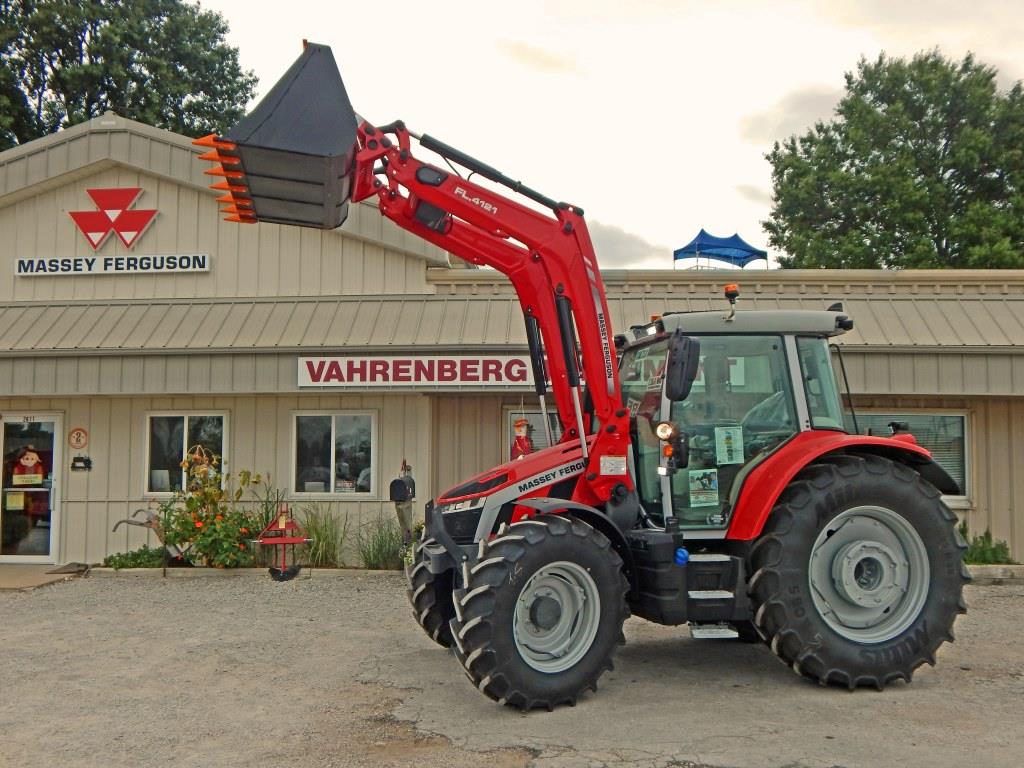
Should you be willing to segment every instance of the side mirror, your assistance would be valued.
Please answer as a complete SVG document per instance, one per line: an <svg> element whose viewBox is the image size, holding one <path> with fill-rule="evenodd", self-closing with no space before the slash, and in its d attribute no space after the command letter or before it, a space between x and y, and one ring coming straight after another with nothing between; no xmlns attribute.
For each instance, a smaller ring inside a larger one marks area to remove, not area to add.
<svg viewBox="0 0 1024 768"><path fill-rule="evenodd" d="M699 366L700 354L700 343L696 338L685 336L678 329L669 340L668 358L666 368L666 393L669 400L674 402L684 400L689 394L693 383L696 378Z"/></svg>

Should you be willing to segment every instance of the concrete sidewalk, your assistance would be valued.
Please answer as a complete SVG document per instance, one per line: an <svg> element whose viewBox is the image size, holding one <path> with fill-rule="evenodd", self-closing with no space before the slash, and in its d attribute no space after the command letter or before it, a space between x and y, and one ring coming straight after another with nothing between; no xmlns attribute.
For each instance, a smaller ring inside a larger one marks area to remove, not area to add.
<svg viewBox="0 0 1024 768"><path fill-rule="evenodd" d="M81 573L47 573L59 567L51 564L1 564L0 569L0 590L29 590L52 583L68 580L77 577Z"/></svg>

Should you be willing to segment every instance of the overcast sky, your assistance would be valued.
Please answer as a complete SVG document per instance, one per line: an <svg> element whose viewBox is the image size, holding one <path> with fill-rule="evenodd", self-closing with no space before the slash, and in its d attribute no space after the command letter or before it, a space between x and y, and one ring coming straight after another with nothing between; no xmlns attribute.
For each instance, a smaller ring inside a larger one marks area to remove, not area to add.
<svg viewBox="0 0 1024 768"><path fill-rule="evenodd" d="M854 69L860 56L872 58L882 51L901 57L938 46L946 56L959 59L968 51L999 70L1003 88L1024 77L1024 8L1018 0L718 0L521 0L491 3L450 0L396 0L377 4L296 0L272 5L243 0L203 0L202 7L222 12L230 25L229 42L240 49L241 63L260 77L259 95L267 91L300 53L302 38L332 46L353 105L365 118L381 124L400 117L416 132L430 133L544 193L584 207L602 267L671 268L671 251L689 241L701 227L724 237L736 232L759 248L768 244L761 226L770 207L770 166L763 158L774 142L829 117L843 89L843 73Z"/></svg>

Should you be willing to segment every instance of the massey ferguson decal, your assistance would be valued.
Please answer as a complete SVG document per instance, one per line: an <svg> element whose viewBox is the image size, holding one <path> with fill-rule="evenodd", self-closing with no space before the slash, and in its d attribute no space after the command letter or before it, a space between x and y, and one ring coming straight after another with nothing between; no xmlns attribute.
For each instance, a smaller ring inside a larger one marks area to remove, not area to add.
<svg viewBox="0 0 1024 768"><path fill-rule="evenodd" d="M586 467L586 461L577 461L553 469L525 480L517 484L516 489L519 494L524 494L543 486L549 485L559 480L582 473Z"/></svg>
<svg viewBox="0 0 1024 768"><path fill-rule="evenodd" d="M82 211L70 211L69 214L94 250L98 249L113 231L125 246L130 249L151 223L158 211L154 209L130 209L142 193L142 188L108 188L106 189L87 189L86 192L96 205L98 210Z"/></svg>
<svg viewBox="0 0 1024 768"><path fill-rule="evenodd" d="M533 380L526 358L501 356L474 357L464 356L442 357L302 357L298 358L298 387L389 387L502 386L529 385Z"/></svg>

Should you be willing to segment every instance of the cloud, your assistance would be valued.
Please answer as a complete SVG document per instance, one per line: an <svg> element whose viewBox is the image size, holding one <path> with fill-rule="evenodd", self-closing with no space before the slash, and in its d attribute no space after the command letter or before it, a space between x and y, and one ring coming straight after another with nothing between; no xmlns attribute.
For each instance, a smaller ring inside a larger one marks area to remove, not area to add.
<svg viewBox="0 0 1024 768"><path fill-rule="evenodd" d="M843 89L821 85L812 85L792 92L786 95L775 105L764 111L742 118L740 122L740 137L754 144L767 145L795 134L802 134L817 121L830 119L843 93Z"/></svg>
<svg viewBox="0 0 1024 768"><path fill-rule="evenodd" d="M643 238L613 225L607 225L594 221L588 221L588 227L600 268L605 269L672 269L672 249L666 246L651 243Z"/></svg>
<svg viewBox="0 0 1024 768"><path fill-rule="evenodd" d="M883 42L883 46L891 55L908 56L917 51L929 50L937 46L944 55L958 60L968 51L973 51L978 61L997 67L999 74L997 80L1001 88L1007 88L1024 76L1024 59L1020 54L1020 40L1024 33L1024 16L1016 5L1005 0L901 0L834 0L828 3L804 1L806 11L833 23L869 30Z"/></svg>
<svg viewBox="0 0 1024 768"><path fill-rule="evenodd" d="M760 186L751 184L742 184L734 186L737 193L743 198L757 204L766 206L770 205L772 198L770 191Z"/></svg>
<svg viewBox="0 0 1024 768"><path fill-rule="evenodd" d="M496 42L498 49L510 59L528 68L533 69L545 74L560 74L575 71L577 67L576 62L573 58L519 41L500 39Z"/></svg>

